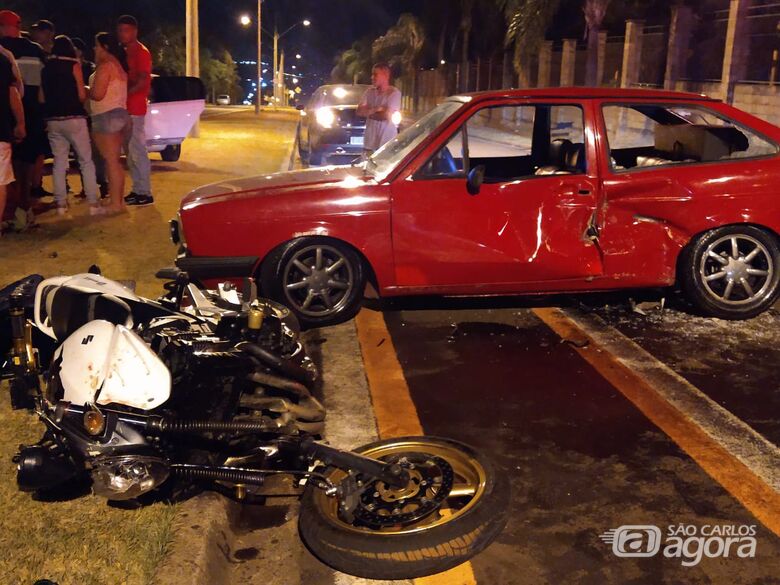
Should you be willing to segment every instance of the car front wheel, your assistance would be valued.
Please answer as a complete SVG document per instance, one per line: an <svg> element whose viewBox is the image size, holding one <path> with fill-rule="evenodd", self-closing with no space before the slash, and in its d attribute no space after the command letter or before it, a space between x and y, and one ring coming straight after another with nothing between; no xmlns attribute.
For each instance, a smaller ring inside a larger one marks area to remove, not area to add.
<svg viewBox="0 0 780 585"><path fill-rule="evenodd" d="M780 291L780 247L775 236L757 227L735 225L716 229L701 235L686 249L681 258L681 283L688 298L704 314L725 319L746 319L751 318L770 308L777 299Z"/></svg>
<svg viewBox="0 0 780 585"><path fill-rule="evenodd" d="M289 307L305 327L318 327L336 324L351 319L359 311L365 285L365 272L362 260L352 248L341 242L319 238L308 237L295 240L278 249L267 258L261 270L261 288L265 294Z"/></svg>

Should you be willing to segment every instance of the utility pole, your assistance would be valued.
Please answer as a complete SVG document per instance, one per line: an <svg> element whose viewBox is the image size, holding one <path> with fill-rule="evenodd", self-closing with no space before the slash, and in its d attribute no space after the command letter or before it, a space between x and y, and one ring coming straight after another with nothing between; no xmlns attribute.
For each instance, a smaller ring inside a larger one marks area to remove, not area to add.
<svg viewBox="0 0 780 585"><path fill-rule="evenodd" d="M287 98L286 87L284 79L284 52L282 49L280 56L279 73L280 81L280 85L279 89L281 97L281 105L286 106L287 104Z"/></svg>
<svg viewBox="0 0 780 585"><path fill-rule="evenodd" d="M278 89L279 85L278 62L278 41L279 39L278 30L275 23L274 30L274 38L273 61L273 95L274 107L278 106L278 99L279 93Z"/></svg>
<svg viewBox="0 0 780 585"><path fill-rule="evenodd" d="M199 58L199 19L198 0L186 0L186 76L200 77ZM191 131L190 136L195 137L199 137L199 123L196 122Z"/></svg>
<svg viewBox="0 0 780 585"><path fill-rule="evenodd" d="M261 8L262 4L262 0L257 0L257 86L255 110L256 115L260 114L262 95L262 12Z"/></svg>

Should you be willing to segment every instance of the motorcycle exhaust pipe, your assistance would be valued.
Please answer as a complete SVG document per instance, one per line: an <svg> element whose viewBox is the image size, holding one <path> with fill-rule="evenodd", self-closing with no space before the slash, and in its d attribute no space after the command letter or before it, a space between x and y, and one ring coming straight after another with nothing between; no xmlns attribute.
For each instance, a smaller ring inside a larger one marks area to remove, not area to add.
<svg viewBox="0 0 780 585"><path fill-rule="evenodd" d="M17 465L17 481L20 491L31 492L60 485L76 476L77 470L74 463L62 455L55 455L48 449L39 445L23 447L13 460Z"/></svg>

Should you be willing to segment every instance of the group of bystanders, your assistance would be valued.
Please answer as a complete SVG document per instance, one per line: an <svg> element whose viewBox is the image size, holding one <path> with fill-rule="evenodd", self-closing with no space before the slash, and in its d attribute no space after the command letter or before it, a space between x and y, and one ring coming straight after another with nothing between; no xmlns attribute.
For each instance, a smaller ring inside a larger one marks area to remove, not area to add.
<svg viewBox="0 0 780 585"><path fill-rule="evenodd" d="M22 31L22 19L14 12L3 9L0 13L0 231L23 231L35 226L35 200L50 194L42 188L44 160L51 152L54 206L59 215L68 216L70 210L67 175L72 151L78 163L81 175L82 192L74 196L87 198L90 216L124 212L127 205L140 206L153 203L144 124L152 77L151 53L138 39L138 21L127 14L118 19L115 32L100 32L94 38L94 63L87 59L88 48L81 39L56 34L55 25L46 19L33 24L28 32ZM131 194L125 196L125 176L120 157L125 150L132 182ZM3 215L10 217L10 222L2 223Z"/></svg>

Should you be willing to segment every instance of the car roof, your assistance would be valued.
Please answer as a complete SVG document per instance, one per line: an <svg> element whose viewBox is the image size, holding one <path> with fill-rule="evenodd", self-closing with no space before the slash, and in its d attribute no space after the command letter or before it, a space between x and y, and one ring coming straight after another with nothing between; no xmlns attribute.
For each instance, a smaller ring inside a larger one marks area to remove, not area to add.
<svg viewBox="0 0 780 585"><path fill-rule="evenodd" d="M560 98L587 99L632 99L720 101L702 94L652 89L623 88L585 87L550 87L548 88L533 88L509 90L498 90L478 92L457 95L452 98L461 101L480 101L498 98L541 98L556 99Z"/></svg>

